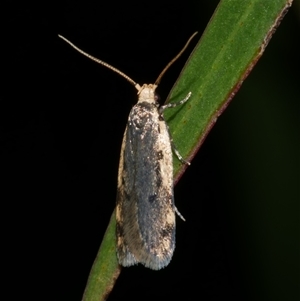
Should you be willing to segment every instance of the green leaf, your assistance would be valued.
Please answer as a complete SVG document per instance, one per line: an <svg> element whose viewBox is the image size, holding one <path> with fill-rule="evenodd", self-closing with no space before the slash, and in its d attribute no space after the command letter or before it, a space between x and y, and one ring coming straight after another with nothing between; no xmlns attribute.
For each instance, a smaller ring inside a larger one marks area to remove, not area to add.
<svg viewBox="0 0 300 301"><path fill-rule="evenodd" d="M170 99L175 102L181 100L190 90L192 94L190 99L185 105L168 110L164 114L171 131L174 142L183 157L191 160L204 140L206 136L250 72L264 51L272 35L290 6L292 1L280 0L269 1L259 0L246 1L232 0L221 1L194 51L179 77L170 94ZM185 169L178 160L174 157L175 183Z"/></svg>
<svg viewBox="0 0 300 301"><path fill-rule="evenodd" d="M173 109L166 110L164 114L176 147L184 158L191 160L194 156L210 130L235 94L264 51L272 35L293 1L281 0L266 1L262 0L243 1L237 0L221 1L201 38L171 92L169 98L173 103L182 99L191 91L192 95L188 102ZM116 280L120 271L116 256L115 219L114 212L91 271L85 292L82 301L97 301L106 299ZM187 166L182 164L174 156L174 181L177 182Z"/></svg>
<svg viewBox="0 0 300 301"><path fill-rule="evenodd" d="M111 217L108 227L106 231L99 250L90 273L87 285L85 290L84 295L82 300L97 301L106 299L112 289L116 279L118 278L121 268L118 264L116 253L116 227L115 210Z"/></svg>

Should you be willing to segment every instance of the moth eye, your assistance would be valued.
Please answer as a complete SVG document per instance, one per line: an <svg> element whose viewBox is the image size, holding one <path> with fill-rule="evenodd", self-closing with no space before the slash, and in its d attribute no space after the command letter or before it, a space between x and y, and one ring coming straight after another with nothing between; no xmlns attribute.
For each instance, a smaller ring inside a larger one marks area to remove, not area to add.
<svg viewBox="0 0 300 301"><path fill-rule="evenodd" d="M156 93L155 92L154 98L156 102L159 102L160 100L160 96Z"/></svg>

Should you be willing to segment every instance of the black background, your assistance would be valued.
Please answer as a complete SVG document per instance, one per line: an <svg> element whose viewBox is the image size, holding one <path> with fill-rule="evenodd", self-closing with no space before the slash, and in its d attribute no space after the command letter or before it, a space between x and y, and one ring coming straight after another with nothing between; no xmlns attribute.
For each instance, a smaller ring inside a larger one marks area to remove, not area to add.
<svg viewBox="0 0 300 301"><path fill-rule="evenodd" d="M29 3L31 2L13 2L3 11L1 70L1 120L0 129L1 161L2 251L2 294L10 297L5 300L29 299L34 300L81 300L87 278L115 204L117 170L122 137L130 108L136 103L136 91L130 84L113 72L85 58L56 36L63 35L85 51L117 67L139 83L152 83L171 58L179 51L194 31L199 31L199 35L186 52L164 77L158 90L162 99L166 98L184 63L212 15L218 1L152 2L114 2L72 1ZM259 62L227 109L218 121L195 158L175 189L176 205L187 221L177 220L176 250L169 267L157 272L139 266L123 269L109 300L170 300L177 297L183 300L295 300L299 294L299 186L299 3L297 1L284 19Z"/></svg>

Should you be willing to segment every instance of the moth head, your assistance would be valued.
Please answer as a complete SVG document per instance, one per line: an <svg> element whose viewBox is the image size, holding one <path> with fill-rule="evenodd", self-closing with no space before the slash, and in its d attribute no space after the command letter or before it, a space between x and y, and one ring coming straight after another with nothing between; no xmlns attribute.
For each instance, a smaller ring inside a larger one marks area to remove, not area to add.
<svg viewBox="0 0 300 301"><path fill-rule="evenodd" d="M144 101L150 103L156 103L156 99L155 90L157 87L157 85L153 84L145 84L141 87L139 87L139 89L136 87L138 90L139 101Z"/></svg>

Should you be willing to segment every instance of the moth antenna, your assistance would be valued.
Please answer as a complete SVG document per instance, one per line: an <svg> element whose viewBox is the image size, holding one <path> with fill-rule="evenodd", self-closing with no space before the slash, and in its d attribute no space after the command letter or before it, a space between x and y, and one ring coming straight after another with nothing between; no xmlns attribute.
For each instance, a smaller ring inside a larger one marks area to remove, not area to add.
<svg viewBox="0 0 300 301"><path fill-rule="evenodd" d="M63 40L80 53L92 60L108 68L117 73L123 77L128 81L135 86L138 91L140 91L141 88L139 84L134 81L128 76L124 73L118 69L103 61L97 58L96 58L89 54L85 52L76 46L74 44L64 37L60 35L57 36Z"/></svg>
<svg viewBox="0 0 300 301"><path fill-rule="evenodd" d="M161 79L170 66L177 60L186 49L188 46L190 42L198 32L195 32L189 39L181 51L173 58L163 70L160 74L155 82L155 85L158 85L160 83Z"/></svg>

